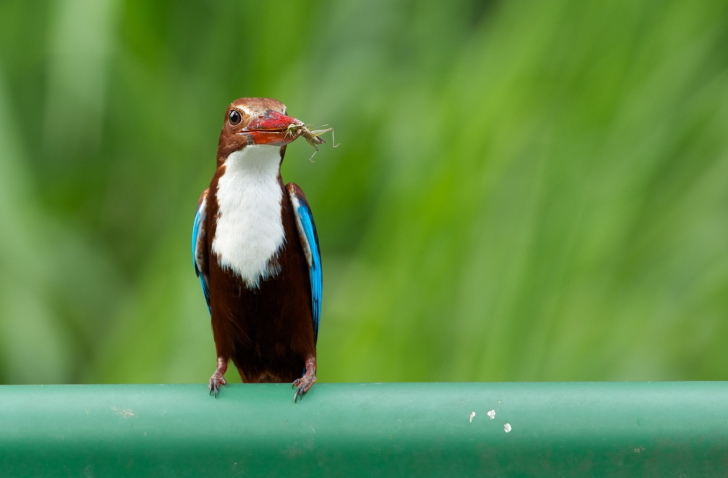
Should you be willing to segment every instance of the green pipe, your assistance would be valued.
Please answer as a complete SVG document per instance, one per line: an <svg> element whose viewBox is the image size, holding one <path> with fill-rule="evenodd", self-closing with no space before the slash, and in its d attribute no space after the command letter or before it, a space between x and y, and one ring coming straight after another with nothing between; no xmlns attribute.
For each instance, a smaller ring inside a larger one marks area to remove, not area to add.
<svg viewBox="0 0 728 478"><path fill-rule="evenodd" d="M728 470L728 382L596 383L444 383L316 384L300 403L294 404L291 386L276 384L240 384L224 387L217 399L208 395L206 385L84 385L0 386L0 476L160 476L284 476L288 477L455 476L695 476L724 475Z"/></svg>

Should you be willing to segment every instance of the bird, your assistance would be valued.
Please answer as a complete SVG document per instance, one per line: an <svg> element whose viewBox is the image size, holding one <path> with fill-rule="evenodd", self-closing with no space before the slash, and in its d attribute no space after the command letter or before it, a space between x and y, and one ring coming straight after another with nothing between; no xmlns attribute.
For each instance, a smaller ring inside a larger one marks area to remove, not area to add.
<svg viewBox="0 0 728 478"><path fill-rule="evenodd" d="M193 265L209 310L218 364L208 383L209 393L217 397L230 361L236 366L243 383L292 383L294 403L306 393L316 381L316 347L321 311L322 287L321 257L317 233L310 206L301 188L294 183L283 184L280 171L287 144L304 135L311 144L324 142L307 130L303 122L286 115L286 105L272 98L240 98L227 107L218 143L215 172L209 185L200 196L193 225L192 242Z"/></svg>

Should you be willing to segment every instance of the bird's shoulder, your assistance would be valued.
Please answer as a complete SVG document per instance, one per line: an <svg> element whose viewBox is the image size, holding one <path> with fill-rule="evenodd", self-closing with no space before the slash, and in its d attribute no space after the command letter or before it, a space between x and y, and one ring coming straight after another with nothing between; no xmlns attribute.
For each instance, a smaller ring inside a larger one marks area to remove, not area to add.
<svg viewBox="0 0 728 478"><path fill-rule="evenodd" d="M197 208L199 209L203 204L206 200L208 196L209 188L207 188L203 190L202 194L201 194L197 203Z"/></svg>
<svg viewBox="0 0 728 478"><path fill-rule="evenodd" d="M300 203L304 205L310 210L310 206L303 190L296 183L290 182L285 185L286 190L289 196L293 201L294 197Z"/></svg>

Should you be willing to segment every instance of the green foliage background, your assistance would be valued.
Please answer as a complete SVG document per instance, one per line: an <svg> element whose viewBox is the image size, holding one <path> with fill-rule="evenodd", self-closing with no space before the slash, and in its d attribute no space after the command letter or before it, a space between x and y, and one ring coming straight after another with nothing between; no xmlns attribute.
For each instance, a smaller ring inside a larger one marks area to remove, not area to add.
<svg viewBox="0 0 728 478"><path fill-rule="evenodd" d="M721 1L658 0L594 2L573 0L429 1L362 0L339 2L284 0L266 2L106 0L12 0L0 2L0 377L2 383L206 382L216 363L208 315L191 266L189 238L197 197L210 180L223 111L230 101L241 96L272 96L286 103L290 113L310 123L335 125L339 149L324 147L311 164L309 147L302 140L289 147L282 175L304 187L315 212L324 258L324 311L319 346L320 381L682 380L726 378L728 315L728 5Z"/></svg>

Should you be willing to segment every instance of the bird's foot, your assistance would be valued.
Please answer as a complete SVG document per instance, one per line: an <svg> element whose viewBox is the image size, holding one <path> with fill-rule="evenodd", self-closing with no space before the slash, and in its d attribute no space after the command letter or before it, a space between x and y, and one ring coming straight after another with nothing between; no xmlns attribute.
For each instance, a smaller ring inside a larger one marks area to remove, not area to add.
<svg viewBox="0 0 728 478"><path fill-rule="evenodd" d="M292 387L296 389L294 396L294 403L306 393L316 381L316 363L315 358L309 356L306 360L306 370L303 376L293 382Z"/></svg>
<svg viewBox="0 0 728 478"><path fill-rule="evenodd" d="M227 369L227 360L222 358L223 357L218 357L218 366L216 370L211 377L209 381L209 394L213 394L216 399L221 385L227 385L224 375Z"/></svg>
<svg viewBox="0 0 728 478"><path fill-rule="evenodd" d="M222 375L217 372L215 372L212 376L209 381L209 395L214 393L214 397L217 397L221 385L227 385L226 381Z"/></svg>

